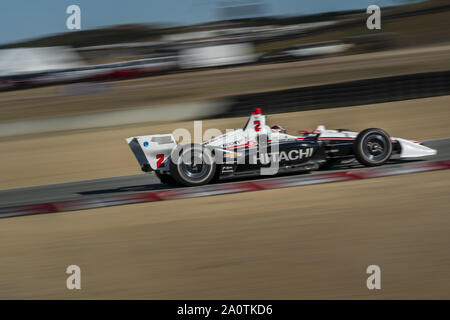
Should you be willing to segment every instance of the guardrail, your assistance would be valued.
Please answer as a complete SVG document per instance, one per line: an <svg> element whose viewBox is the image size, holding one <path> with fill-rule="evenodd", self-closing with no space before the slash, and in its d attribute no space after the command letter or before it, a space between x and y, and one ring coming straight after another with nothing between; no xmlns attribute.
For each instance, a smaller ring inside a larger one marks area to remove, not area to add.
<svg viewBox="0 0 450 320"><path fill-rule="evenodd" d="M262 107L265 113L289 112L359 105L429 97L450 94L450 71L443 71L395 76L360 80L324 85L305 87L276 91L249 94L231 97L233 102L229 109L220 117L230 117L245 116L255 107Z"/></svg>

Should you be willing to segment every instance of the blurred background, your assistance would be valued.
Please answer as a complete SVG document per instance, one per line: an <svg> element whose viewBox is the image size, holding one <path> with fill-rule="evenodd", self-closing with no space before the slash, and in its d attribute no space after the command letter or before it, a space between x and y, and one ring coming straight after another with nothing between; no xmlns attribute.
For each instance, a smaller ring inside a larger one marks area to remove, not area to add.
<svg viewBox="0 0 450 320"><path fill-rule="evenodd" d="M49 1L44 4L20 5L20 1L7 3L0 35L0 122L34 118L88 114L93 112L128 109L178 103L218 100L234 104L237 100L240 108L245 109L266 100L241 95L252 93L406 74L442 71L449 68L448 52L450 3L444 0L415 1L393 0L336 2L332 1L229 1L193 0L158 3L135 1L132 6L125 8L117 0L95 5L87 1L79 1L81 30L68 30L66 26L68 1ZM298 95L289 101L273 97L265 106L279 109L270 112L293 108L297 110L324 106L321 95L314 94L299 107ZM381 9L381 29L367 29L366 22L370 15L365 10L371 4L379 5ZM385 93L393 87L389 84L381 93L383 101L407 97L407 89L402 87L394 93ZM337 104L351 105L355 100L348 97Z"/></svg>

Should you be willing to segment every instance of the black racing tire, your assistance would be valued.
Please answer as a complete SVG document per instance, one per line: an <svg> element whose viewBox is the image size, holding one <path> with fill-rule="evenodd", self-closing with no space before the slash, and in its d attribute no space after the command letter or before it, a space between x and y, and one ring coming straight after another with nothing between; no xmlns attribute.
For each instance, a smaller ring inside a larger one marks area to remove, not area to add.
<svg viewBox="0 0 450 320"><path fill-rule="evenodd" d="M353 148L354 154L358 162L366 166L379 166L383 164L388 161L391 156L392 152L392 144L390 136L383 130L378 128L369 128L360 132L357 137L354 143Z"/></svg>
<svg viewBox="0 0 450 320"><path fill-rule="evenodd" d="M216 169L216 165L214 157L209 149L197 144L188 145L177 147L172 153L170 161L170 169L171 175L176 182L185 186L198 186L207 184L215 177Z"/></svg>
<svg viewBox="0 0 450 320"><path fill-rule="evenodd" d="M173 177L171 175L167 174L161 174L160 172L156 171L155 172L156 176L157 176L161 183L166 184L173 185L177 185L177 183Z"/></svg>

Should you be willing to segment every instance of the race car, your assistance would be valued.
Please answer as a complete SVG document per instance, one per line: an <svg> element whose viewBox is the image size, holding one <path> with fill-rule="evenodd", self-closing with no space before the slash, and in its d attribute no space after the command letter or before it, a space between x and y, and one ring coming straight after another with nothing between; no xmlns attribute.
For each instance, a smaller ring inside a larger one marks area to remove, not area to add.
<svg viewBox="0 0 450 320"><path fill-rule="evenodd" d="M384 130L377 128L368 128L358 133L346 129L328 130L322 124L312 131L299 131L300 136L289 135L281 125L268 126L260 108L256 108L243 128L231 131L199 144L189 143L178 146L173 134L161 134L131 137L126 139L142 170L148 173L154 171L162 183L190 186L204 185L219 180L230 178L280 174L290 172L302 172L332 167L343 162L356 161L365 166L379 166L391 159L413 159L435 155L437 151L423 145L417 141L391 137Z"/></svg>

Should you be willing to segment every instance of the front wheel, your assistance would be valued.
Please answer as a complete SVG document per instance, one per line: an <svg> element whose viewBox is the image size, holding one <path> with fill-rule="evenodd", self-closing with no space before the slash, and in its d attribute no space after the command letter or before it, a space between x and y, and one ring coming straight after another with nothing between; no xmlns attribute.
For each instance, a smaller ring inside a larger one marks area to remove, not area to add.
<svg viewBox="0 0 450 320"><path fill-rule="evenodd" d="M390 157L392 153L392 144L390 136L382 129L374 128L370 128L364 130L359 133L353 145L355 158L362 164L366 166L378 166L384 164Z"/></svg>
<svg viewBox="0 0 450 320"><path fill-rule="evenodd" d="M214 178L216 170L216 166L213 155L210 150L199 145L192 144L176 148L171 156L170 169L172 177L180 184L187 186L198 186L207 184Z"/></svg>

